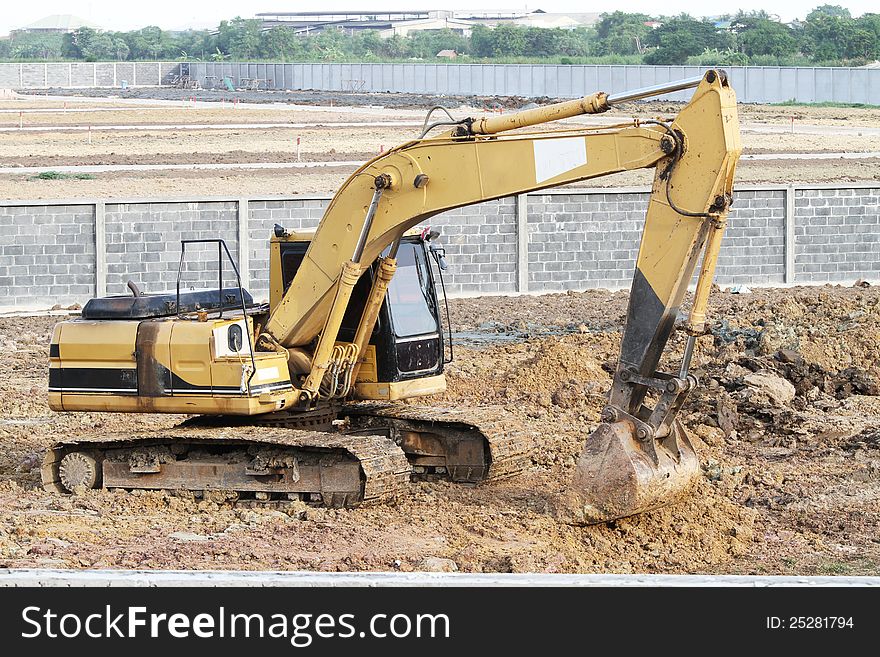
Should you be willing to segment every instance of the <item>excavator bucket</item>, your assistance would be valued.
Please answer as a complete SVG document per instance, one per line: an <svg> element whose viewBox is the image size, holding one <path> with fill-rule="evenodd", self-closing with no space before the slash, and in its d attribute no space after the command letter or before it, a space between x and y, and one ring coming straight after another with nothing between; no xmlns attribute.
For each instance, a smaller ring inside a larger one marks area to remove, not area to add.
<svg viewBox="0 0 880 657"><path fill-rule="evenodd" d="M579 458L573 479L562 500L561 509L562 520L578 526L605 522L653 510L674 502L689 489L699 471L699 461L684 429L678 421L673 422L669 436L660 440L649 439L651 445L637 439L635 427L630 421L622 420L615 422L603 422L589 437Z"/></svg>

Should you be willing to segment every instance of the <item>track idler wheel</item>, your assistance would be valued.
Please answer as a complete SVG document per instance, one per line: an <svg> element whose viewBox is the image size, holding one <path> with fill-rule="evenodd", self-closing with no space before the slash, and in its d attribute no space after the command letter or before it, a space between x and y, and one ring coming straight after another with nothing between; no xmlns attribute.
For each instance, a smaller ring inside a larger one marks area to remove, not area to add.
<svg viewBox="0 0 880 657"><path fill-rule="evenodd" d="M614 422L603 422L589 437L579 458L573 479L562 500L560 507L561 519L576 525L585 525L605 522L653 510L673 503L689 489L699 472L699 461L683 427L677 420L673 422L670 435L660 440L651 439L654 449L638 438L632 421L622 420Z"/></svg>
<svg viewBox="0 0 880 657"><path fill-rule="evenodd" d="M92 456L82 452L72 452L67 454L61 459L58 475L62 486L69 492L75 494L81 494L90 489L95 488L98 481L98 464Z"/></svg>

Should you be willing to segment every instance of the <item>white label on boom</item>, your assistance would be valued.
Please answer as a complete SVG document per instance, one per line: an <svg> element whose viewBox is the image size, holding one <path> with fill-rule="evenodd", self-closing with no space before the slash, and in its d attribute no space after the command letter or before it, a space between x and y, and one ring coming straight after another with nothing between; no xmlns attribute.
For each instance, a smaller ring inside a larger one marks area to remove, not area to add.
<svg viewBox="0 0 880 657"><path fill-rule="evenodd" d="M586 143L584 137L571 137L569 138L543 139L535 139L533 143L536 177L536 182L540 183L583 165L587 164Z"/></svg>

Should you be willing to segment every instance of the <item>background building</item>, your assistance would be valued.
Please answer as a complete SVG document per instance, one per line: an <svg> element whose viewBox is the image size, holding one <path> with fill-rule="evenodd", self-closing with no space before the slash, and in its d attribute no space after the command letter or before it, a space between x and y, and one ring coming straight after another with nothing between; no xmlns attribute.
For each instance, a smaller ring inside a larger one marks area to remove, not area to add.
<svg viewBox="0 0 880 657"><path fill-rule="evenodd" d="M53 15L47 16L35 22L12 31L15 33L51 33L58 34L71 33L82 27L89 27L96 30L104 29L102 27L92 22L73 15Z"/></svg>
<svg viewBox="0 0 880 657"><path fill-rule="evenodd" d="M549 13L539 10L528 12L478 10L451 11L447 10L419 10L397 11L359 10L353 11L319 12L267 12L255 14L262 22L263 30L281 26L287 27L301 34L312 34L328 29L341 29L350 33L365 30L376 30L383 39L396 35L407 36L416 31L436 31L447 29L467 37L475 25L494 27L501 24L513 24L532 27L573 29L594 24L599 20L600 13Z"/></svg>

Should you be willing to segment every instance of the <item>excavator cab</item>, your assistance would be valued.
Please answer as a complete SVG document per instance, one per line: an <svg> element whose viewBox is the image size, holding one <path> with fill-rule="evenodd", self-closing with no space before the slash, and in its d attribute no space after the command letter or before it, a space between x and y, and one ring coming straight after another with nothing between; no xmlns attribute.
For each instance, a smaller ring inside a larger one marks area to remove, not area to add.
<svg viewBox="0 0 880 657"><path fill-rule="evenodd" d="M444 335L441 319L441 303L436 284L445 263L436 243L438 231L410 230L401 240L397 255L397 270L389 285L366 349L363 362L354 386L354 399L393 400L445 392L444 364L448 362L445 354L449 343ZM277 225L270 247L270 313L281 299L299 269L314 233L310 231L289 233ZM379 263L373 263L355 285L338 334L339 342L353 342Z"/></svg>

